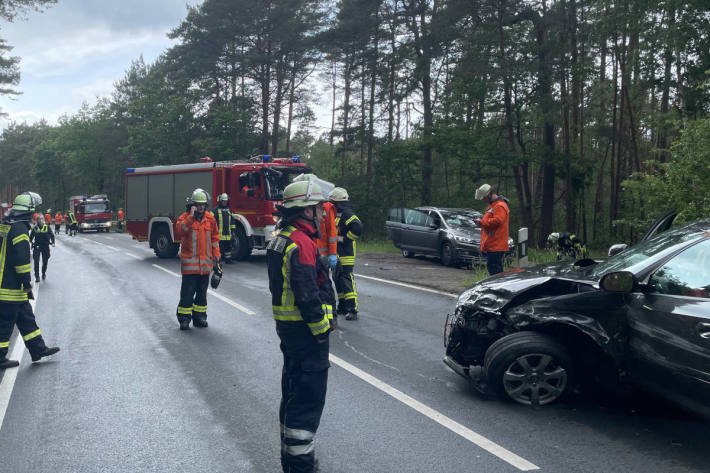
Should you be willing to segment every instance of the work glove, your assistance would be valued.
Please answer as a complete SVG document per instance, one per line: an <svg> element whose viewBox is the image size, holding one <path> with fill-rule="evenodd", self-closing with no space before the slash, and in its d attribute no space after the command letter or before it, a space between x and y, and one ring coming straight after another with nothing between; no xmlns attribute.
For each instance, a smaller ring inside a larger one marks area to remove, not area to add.
<svg viewBox="0 0 710 473"><path fill-rule="evenodd" d="M328 256L328 259L331 271L332 270L334 270L337 264L337 256L332 254Z"/></svg>
<svg viewBox="0 0 710 473"><path fill-rule="evenodd" d="M221 276L223 275L223 273L221 265L219 262L215 262L213 267L213 271L217 274Z"/></svg>

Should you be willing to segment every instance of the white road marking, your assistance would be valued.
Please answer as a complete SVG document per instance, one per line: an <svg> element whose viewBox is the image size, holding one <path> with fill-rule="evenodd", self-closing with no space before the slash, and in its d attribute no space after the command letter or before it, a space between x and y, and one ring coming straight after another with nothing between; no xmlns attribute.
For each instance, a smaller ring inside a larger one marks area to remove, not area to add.
<svg viewBox="0 0 710 473"><path fill-rule="evenodd" d="M422 291L438 294L451 297L458 298L459 295L436 290L419 286L404 283L382 279L364 275L360 274L355 274L356 277L369 279L384 283L406 287Z"/></svg>
<svg viewBox="0 0 710 473"><path fill-rule="evenodd" d="M156 264L152 264L152 266L165 272L171 275L179 278L181 275L172 271L169 270L161 266Z"/></svg>
<svg viewBox="0 0 710 473"><path fill-rule="evenodd" d="M5 369L0 387L0 429L1 431L6 412L14 386L19 368L20 367ZM25 347L18 331L18 336L14 339L12 352L8 358L16 360L21 363ZM39 289L39 285L35 284L33 291L34 299L29 301L33 311L35 310Z"/></svg>
<svg viewBox="0 0 710 473"><path fill-rule="evenodd" d="M226 297L208 288L208 294L213 296L234 307L240 311L248 315L255 315L255 312ZM159 265L152 264L152 266L176 277L181 277L181 275L165 268Z"/></svg>
<svg viewBox="0 0 710 473"><path fill-rule="evenodd" d="M208 293L213 296L234 307L240 311L245 313L248 315L255 315L256 313L232 300L210 289L209 288Z"/></svg>
<svg viewBox="0 0 710 473"><path fill-rule="evenodd" d="M524 471L539 470L539 467L508 450L437 411L414 399L391 386L334 355L330 353L330 361L371 385L382 391L439 424L518 469Z"/></svg>
<svg viewBox="0 0 710 473"><path fill-rule="evenodd" d="M143 259L139 257L130 253L126 252L125 254L133 258L138 260L142 260Z"/></svg>

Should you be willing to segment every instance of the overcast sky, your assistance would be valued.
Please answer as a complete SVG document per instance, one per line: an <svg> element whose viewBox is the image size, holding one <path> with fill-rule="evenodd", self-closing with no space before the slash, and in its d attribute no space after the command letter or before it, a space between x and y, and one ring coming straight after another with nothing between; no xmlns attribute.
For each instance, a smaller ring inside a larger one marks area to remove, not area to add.
<svg viewBox="0 0 710 473"><path fill-rule="evenodd" d="M198 5L202 0L59 0L58 3L41 13L31 12L11 23L0 20L0 36L14 48L12 55L21 57L21 81L17 89L24 93L13 99L0 95L0 109L10 117L0 120L0 130L7 126L8 120L35 122L45 117L53 125L62 114L73 115L81 106L82 102L94 103L97 97L110 96L114 83L122 78L132 62L142 55L147 63L151 63L173 43L165 35L186 17L186 5Z"/></svg>

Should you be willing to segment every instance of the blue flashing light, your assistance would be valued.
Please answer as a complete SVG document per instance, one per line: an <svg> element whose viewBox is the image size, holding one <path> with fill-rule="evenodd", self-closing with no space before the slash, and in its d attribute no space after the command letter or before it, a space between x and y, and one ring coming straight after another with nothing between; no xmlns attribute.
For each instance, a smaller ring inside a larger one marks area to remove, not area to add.
<svg viewBox="0 0 710 473"><path fill-rule="evenodd" d="M135 172L135 168L126 168L125 172L128 173L133 173Z"/></svg>
<svg viewBox="0 0 710 473"><path fill-rule="evenodd" d="M263 158L262 157L264 163L265 163L269 162L270 158L270 155L264 155Z"/></svg>
<svg viewBox="0 0 710 473"><path fill-rule="evenodd" d="M300 161L300 156L296 156L298 155L292 157L292 162L295 163L299 163Z"/></svg>

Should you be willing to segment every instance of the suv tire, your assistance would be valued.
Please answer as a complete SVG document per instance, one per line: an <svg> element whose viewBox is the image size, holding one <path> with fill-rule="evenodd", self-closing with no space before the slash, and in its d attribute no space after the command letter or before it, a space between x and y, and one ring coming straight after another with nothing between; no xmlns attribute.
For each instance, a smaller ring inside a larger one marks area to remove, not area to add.
<svg viewBox="0 0 710 473"><path fill-rule="evenodd" d="M544 334L528 331L523 331L504 336L489 347L485 354L484 369L488 384L497 394L505 396L518 403L535 406L548 404L559 399L570 385L570 380L573 375L573 362L567 349L553 338Z"/></svg>

